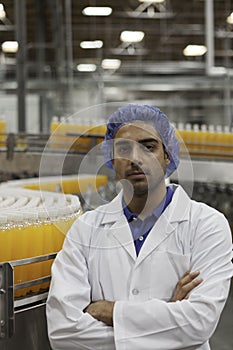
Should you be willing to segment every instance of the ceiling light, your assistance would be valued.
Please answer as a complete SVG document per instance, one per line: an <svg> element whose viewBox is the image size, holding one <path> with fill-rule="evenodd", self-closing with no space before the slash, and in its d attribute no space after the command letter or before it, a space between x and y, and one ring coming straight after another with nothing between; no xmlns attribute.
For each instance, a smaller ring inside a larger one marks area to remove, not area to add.
<svg viewBox="0 0 233 350"><path fill-rule="evenodd" d="M2 43L2 51L6 53L16 53L18 50L18 42L16 41L6 41Z"/></svg>
<svg viewBox="0 0 233 350"><path fill-rule="evenodd" d="M202 45L188 45L184 48L183 53L186 56L201 56L205 54L207 50L206 46Z"/></svg>
<svg viewBox="0 0 233 350"><path fill-rule="evenodd" d="M94 64L81 64L77 65L77 70L81 72L92 72L96 71L96 65Z"/></svg>
<svg viewBox="0 0 233 350"><path fill-rule="evenodd" d="M103 44L103 41L99 40L96 40L92 41L83 41L80 43L80 47L83 49L95 49L102 48Z"/></svg>
<svg viewBox="0 0 233 350"><path fill-rule="evenodd" d="M233 24L233 11L227 18L226 20L228 22L226 23Z"/></svg>
<svg viewBox="0 0 233 350"><path fill-rule="evenodd" d="M122 33L121 31L120 40L123 42L127 42L134 43L139 42L143 40L144 36L145 35L143 31L123 31Z"/></svg>
<svg viewBox="0 0 233 350"><path fill-rule="evenodd" d="M161 3L165 1L166 0L139 0L139 2L143 2L154 3Z"/></svg>
<svg viewBox="0 0 233 350"><path fill-rule="evenodd" d="M87 16L107 16L111 15L112 11L112 8L110 7L87 7L83 9L82 13Z"/></svg>
<svg viewBox="0 0 233 350"><path fill-rule="evenodd" d="M101 65L103 69L108 69L115 70L119 68L121 64L121 60L117 59L106 59L102 60L102 61Z"/></svg>

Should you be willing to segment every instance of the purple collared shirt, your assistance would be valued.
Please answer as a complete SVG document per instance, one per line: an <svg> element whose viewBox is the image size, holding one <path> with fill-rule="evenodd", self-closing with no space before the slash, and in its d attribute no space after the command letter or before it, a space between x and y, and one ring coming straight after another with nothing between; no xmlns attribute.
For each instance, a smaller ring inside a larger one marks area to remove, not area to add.
<svg viewBox="0 0 233 350"><path fill-rule="evenodd" d="M148 235L155 223L166 208L172 200L173 192L172 190L168 185L166 194L159 206L143 220L140 219L137 215L137 214L131 212L128 208L123 199L123 210L129 224L134 241L137 257L143 244Z"/></svg>

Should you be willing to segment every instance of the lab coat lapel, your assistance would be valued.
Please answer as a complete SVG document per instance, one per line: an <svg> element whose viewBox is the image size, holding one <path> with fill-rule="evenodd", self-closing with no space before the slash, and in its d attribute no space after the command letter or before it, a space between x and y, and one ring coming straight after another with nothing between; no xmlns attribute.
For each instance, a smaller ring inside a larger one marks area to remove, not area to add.
<svg viewBox="0 0 233 350"><path fill-rule="evenodd" d="M172 224L169 223L166 216L162 215L158 220L150 232L138 255L137 264L138 265L149 255L176 229L178 223Z"/></svg>
<svg viewBox="0 0 233 350"><path fill-rule="evenodd" d="M136 260L136 254L133 240L129 225L125 216L123 212L122 205L122 190L116 198L105 207L106 211L101 224L108 225L112 236L117 240L117 244L124 248L134 261Z"/></svg>
<svg viewBox="0 0 233 350"><path fill-rule="evenodd" d="M115 238L123 248L124 248L134 261L136 260L136 253L131 231L127 221L124 215L118 221L114 223L112 227L111 226L112 233Z"/></svg>
<svg viewBox="0 0 233 350"><path fill-rule="evenodd" d="M137 261L137 265L139 264L168 237L175 231L180 221L187 221L189 217L190 205L190 199L183 189L179 186L172 186L175 191L173 198L171 202L164 212L157 221L148 236L140 251Z"/></svg>

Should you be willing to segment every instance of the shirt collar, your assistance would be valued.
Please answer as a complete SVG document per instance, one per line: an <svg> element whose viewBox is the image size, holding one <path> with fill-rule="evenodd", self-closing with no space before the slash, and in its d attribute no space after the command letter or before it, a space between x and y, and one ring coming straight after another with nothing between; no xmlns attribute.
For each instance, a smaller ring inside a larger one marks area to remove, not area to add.
<svg viewBox="0 0 233 350"><path fill-rule="evenodd" d="M157 219L159 218L162 213L166 208L171 201L173 194L173 190L170 188L172 187L167 186L166 190L166 194L163 199L161 203L148 215L146 219L151 218L149 217L154 217ZM122 203L124 214L125 215L128 222L130 222L133 220L138 218L138 215L130 211L126 204L124 200L124 197L122 197Z"/></svg>

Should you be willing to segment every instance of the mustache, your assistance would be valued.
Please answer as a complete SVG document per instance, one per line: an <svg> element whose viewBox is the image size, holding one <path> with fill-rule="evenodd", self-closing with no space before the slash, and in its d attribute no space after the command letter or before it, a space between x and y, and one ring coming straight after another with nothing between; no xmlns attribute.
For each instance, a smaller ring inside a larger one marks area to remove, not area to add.
<svg viewBox="0 0 233 350"><path fill-rule="evenodd" d="M132 166L131 168L127 169L126 168L125 175L128 176L138 174L150 175L151 173L149 169L143 169L138 166Z"/></svg>

